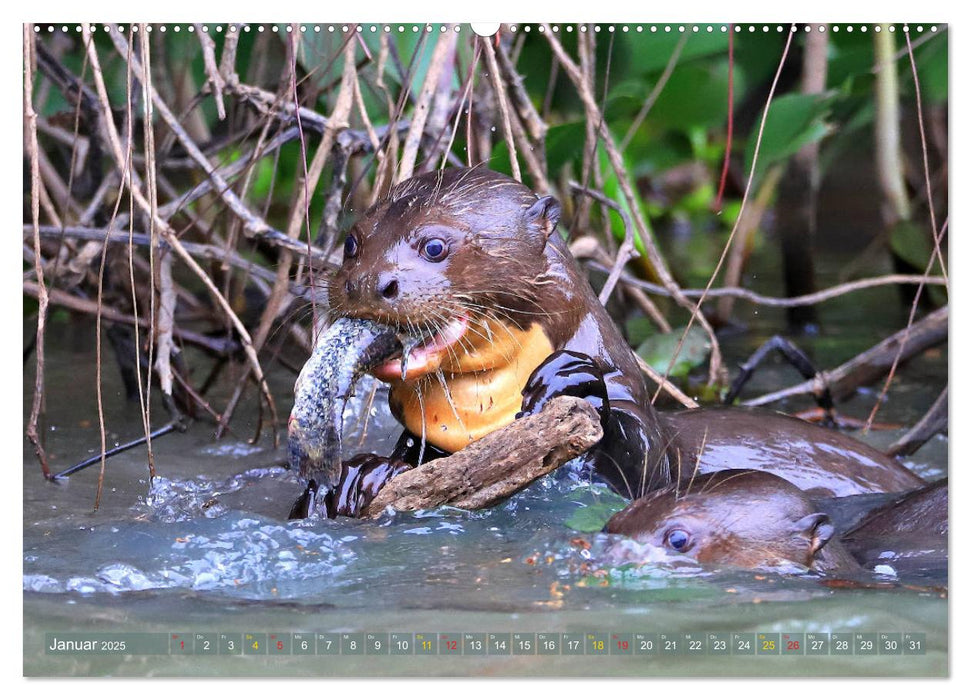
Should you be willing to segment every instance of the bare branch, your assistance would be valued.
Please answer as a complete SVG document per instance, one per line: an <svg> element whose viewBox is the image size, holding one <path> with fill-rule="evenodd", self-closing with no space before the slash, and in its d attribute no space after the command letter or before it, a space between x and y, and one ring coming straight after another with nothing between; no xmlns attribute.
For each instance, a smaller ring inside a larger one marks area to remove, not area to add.
<svg viewBox="0 0 971 700"><path fill-rule="evenodd" d="M522 77L516 70L504 46L500 43L495 52L499 67L520 118L526 126L533 141L541 148L549 127L543 120L533 105L532 101L526 91Z"/></svg>
<svg viewBox="0 0 971 700"><path fill-rule="evenodd" d="M34 263L37 285L38 310L35 346L35 375L33 399L26 434L34 449L45 478L49 478L51 474L46 454L37 429L44 393L45 328L47 315L48 295L44 277L40 244L39 223L40 179L37 133L37 116L33 107L34 33L32 24L23 24L24 88L23 101L25 144L30 163L31 205Z"/></svg>
<svg viewBox="0 0 971 700"><path fill-rule="evenodd" d="M757 305L773 307L790 307L814 305L853 292L883 286L912 284L945 285L944 277L919 275L892 274L845 283L810 294L797 297L773 297L762 295L747 289L738 287L713 288L707 291L700 289L683 289L681 293L690 298L699 298L703 295L709 298L728 297L736 297ZM640 280L626 273L622 273L620 279L625 283L657 295L670 296L670 292L662 286ZM611 267L590 260L589 265L606 273L610 273Z"/></svg>
<svg viewBox="0 0 971 700"><path fill-rule="evenodd" d="M693 304L685 297L671 275L650 231L641 211L622 157L592 94L592 88L583 77L580 69L564 49L547 23L544 34L563 68L576 87L587 112L588 121L597 124L597 128L640 237L647 253L647 257L659 279L678 304L690 312L689 325L695 319L707 333L711 342L711 357L709 382L714 383L721 366L721 354L719 345L713 329L700 310L701 303Z"/></svg>
<svg viewBox="0 0 971 700"><path fill-rule="evenodd" d="M477 40L484 49L493 91L496 97L501 120L504 139L508 150L512 176L518 181L523 181L518 161L517 154L505 89L503 85L494 50L490 38L478 37Z"/></svg>
<svg viewBox="0 0 971 700"><path fill-rule="evenodd" d="M788 397L806 394L818 394L822 382L837 400L850 394L858 387L874 381L900 361L913 356L937 344L948 341L948 307L943 307L925 317L918 322L908 326L847 362L832 370L821 372L819 377L803 382L783 390L768 394L743 402L747 406L763 406Z"/></svg>
<svg viewBox="0 0 971 700"><path fill-rule="evenodd" d="M225 120L226 116L225 104L223 97L223 87L225 82L219 69L216 64L215 53L215 43L207 31L204 31L202 23L195 23L194 27L202 49L205 71L215 99L219 120Z"/></svg>
<svg viewBox="0 0 971 700"><path fill-rule="evenodd" d="M453 31L447 31L440 36L433 52L423 85L415 106L413 119L406 137L397 178L400 183L412 176L420 144L429 112L432 99L447 63L452 62L458 34Z"/></svg>
<svg viewBox="0 0 971 700"><path fill-rule="evenodd" d="M599 295L600 302L605 305L609 299L624 267L631 258L639 257L639 253L635 250L632 230L632 226L629 214L615 201L598 192L582 186L575 182L570 182L569 185L574 192L590 197L616 211L623 221L625 229L624 240L617 253L616 259L611 269L607 279Z"/></svg>
<svg viewBox="0 0 971 700"><path fill-rule="evenodd" d="M270 392L249 334L225 297L221 294L207 274L188 253L168 223L157 216L141 191L131 171L125 167L125 160L117 131L111 118L111 109L99 64L97 54L89 26L83 25L84 38L92 65L104 123L113 157L136 203L149 216L155 214L157 227L162 236L200 280L216 301L237 332L258 383L270 408L274 426L274 436L277 419L275 403ZM118 46L127 47L127 43L118 36L115 30L110 33ZM153 100L156 95L153 90Z"/></svg>

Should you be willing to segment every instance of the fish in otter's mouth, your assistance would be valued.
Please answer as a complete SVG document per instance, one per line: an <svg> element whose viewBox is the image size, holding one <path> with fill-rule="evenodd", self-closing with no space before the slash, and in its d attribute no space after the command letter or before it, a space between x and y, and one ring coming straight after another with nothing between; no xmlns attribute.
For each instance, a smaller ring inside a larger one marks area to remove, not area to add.
<svg viewBox="0 0 971 700"><path fill-rule="evenodd" d="M437 369L443 359L468 331L469 321L464 317L457 317L440 328L418 333L414 330L408 331L368 319L343 317L336 320L319 339L295 383L293 408L288 421L288 465L309 482L308 497L313 499L336 484L341 473L343 418L345 406L360 378L369 371L383 381L422 376Z"/></svg>

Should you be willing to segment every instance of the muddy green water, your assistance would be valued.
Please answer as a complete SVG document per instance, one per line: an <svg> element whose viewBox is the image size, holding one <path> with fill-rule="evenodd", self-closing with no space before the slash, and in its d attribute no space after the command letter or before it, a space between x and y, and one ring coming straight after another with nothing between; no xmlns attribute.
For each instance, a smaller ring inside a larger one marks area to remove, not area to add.
<svg viewBox="0 0 971 700"><path fill-rule="evenodd" d="M705 572L677 560L618 567L602 561L612 542L586 534L589 548L570 540L579 535L566 524L584 507L621 504L614 496L583 483L548 478L496 508L470 513L447 509L389 516L375 522L336 521L291 524L283 518L301 486L281 465L285 453L266 440L249 445L257 418L247 407L232 424L237 434L217 443L208 424L198 422L188 434L166 436L155 443L157 478L150 485L144 449L109 459L101 508L95 512L96 467L59 484L44 483L28 446L24 446L24 672L29 675L573 675L945 675L948 669L948 600L927 586L947 586L946 569L883 578L918 585L880 590L832 590L811 579L733 571ZM926 635L925 654L917 656L734 657L700 656L279 656L52 656L43 651L47 632L273 633L277 632L706 633L908 632ZM56 469L94 453L98 443L92 330L61 321L50 330L46 442ZM891 290L854 295L854 303L823 306L824 335L799 341L822 367L841 363L906 321ZM929 406L948 377L945 349L925 355L904 368L878 420L911 425ZM141 434L138 406L124 402L116 368L108 361L104 381L109 445ZM782 326L781 315L739 308L751 331L724 342L729 360L742 357ZM935 479L947 475L947 438L938 437L905 463L924 477ZM363 450L385 451L397 430L380 399ZM748 396L797 381L794 371L774 364L757 377ZM282 415L290 409L293 375L276 369L270 379ZM846 413L864 418L876 395L868 389L840 407ZM231 376L210 397L220 407L233 390ZM28 413L33 376L30 362L24 380L24 416ZM878 445L889 444L901 430L867 436Z"/></svg>

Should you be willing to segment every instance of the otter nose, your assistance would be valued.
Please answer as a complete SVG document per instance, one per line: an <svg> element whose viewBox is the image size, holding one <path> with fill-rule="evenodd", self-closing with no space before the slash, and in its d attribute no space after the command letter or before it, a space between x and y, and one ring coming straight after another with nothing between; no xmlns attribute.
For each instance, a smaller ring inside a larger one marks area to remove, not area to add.
<svg viewBox="0 0 971 700"><path fill-rule="evenodd" d="M399 293L399 284L396 278L392 277L387 277L381 276L378 280L377 288L380 295L385 299L390 301L396 298Z"/></svg>

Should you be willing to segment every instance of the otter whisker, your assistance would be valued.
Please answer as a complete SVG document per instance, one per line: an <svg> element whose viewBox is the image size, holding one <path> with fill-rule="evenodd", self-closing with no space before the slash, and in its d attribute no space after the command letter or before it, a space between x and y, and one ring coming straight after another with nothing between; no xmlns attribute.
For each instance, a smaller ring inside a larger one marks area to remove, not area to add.
<svg viewBox="0 0 971 700"><path fill-rule="evenodd" d="M415 386L415 393L419 404L419 408L421 416L421 430L419 450L416 466L421 466L423 462L426 445L427 435L427 430L425 413L421 388L421 380Z"/></svg>
<svg viewBox="0 0 971 700"><path fill-rule="evenodd" d="M690 492L695 478L698 473L700 468L701 458L705 450L708 434L707 426L703 435L702 442L695 461L694 469L688 482L687 490Z"/></svg>
<svg viewBox="0 0 971 700"><path fill-rule="evenodd" d="M636 493L632 488L621 465L611 454L604 452L603 457L611 462L616 470L620 475L624 482L625 487L631 498L636 498L638 497Z"/></svg>
<svg viewBox="0 0 971 700"><path fill-rule="evenodd" d="M464 422L460 416L453 400L446 381L441 370L437 370L436 375L441 385L448 404L450 407L464 434L471 436Z"/></svg>

